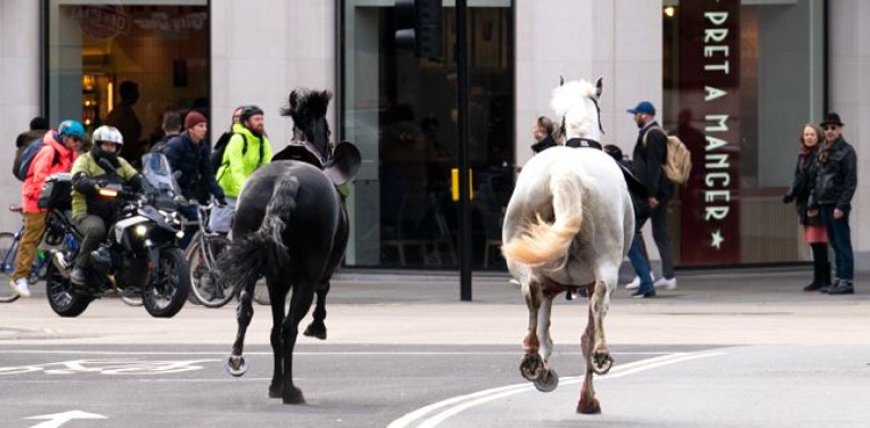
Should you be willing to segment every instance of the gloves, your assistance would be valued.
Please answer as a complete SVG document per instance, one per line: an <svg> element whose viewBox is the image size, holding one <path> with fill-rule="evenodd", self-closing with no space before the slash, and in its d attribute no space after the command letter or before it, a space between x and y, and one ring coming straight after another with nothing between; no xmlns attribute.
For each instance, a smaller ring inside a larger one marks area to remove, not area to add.
<svg viewBox="0 0 870 428"><path fill-rule="evenodd" d="M77 191L85 195L91 196L96 194L98 185L96 181L83 172L79 172L73 177L72 182L73 188Z"/></svg>
<svg viewBox="0 0 870 428"><path fill-rule="evenodd" d="M784 195L782 199L783 204L789 204L793 202L794 201L794 197L791 193L787 193L789 194Z"/></svg>

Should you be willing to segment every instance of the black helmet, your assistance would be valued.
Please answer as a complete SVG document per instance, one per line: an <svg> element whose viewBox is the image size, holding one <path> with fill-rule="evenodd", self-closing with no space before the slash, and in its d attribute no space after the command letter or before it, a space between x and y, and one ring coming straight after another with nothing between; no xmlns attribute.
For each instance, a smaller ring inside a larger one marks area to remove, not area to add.
<svg viewBox="0 0 870 428"><path fill-rule="evenodd" d="M264 113L262 109L255 105L250 105L242 108L242 110L239 116L239 121L243 122L249 119L251 116L259 114L259 115L263 115Z"/></svg>

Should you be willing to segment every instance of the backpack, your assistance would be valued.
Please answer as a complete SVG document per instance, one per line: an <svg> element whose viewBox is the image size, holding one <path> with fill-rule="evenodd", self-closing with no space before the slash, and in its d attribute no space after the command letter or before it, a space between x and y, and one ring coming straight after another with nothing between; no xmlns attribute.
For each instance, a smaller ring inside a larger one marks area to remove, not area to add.
<svg viewBox="0 0 870 428"><path fill-rule="evenodd" d="M240 135L243 140L243 144L242 155L244 156L247 151L248 143L246 135L242 133L228 132L224 132L215 144L210 159L214 174L216 174L218 170L224 163L224 154L227 146L233 135ZM263 156L264 144L262 141L260 147L260 161L262 161Z"/></svg>
<svg viewBox="0 0 870 428"><path fill-rule="evenodd" d="M16 155L16 158L13 163L13 175L22 182L26 180L33 160L37 154L45 145L42 139L36 139L26 146L20 151L20 156ZM52 164L53 165L60 163L59 153L54 149L54 156Z"/></svg>
<svg viewBox="0 0 870 428"><path fill-rule="evenodd" d="M165 151L167 149L169 141L173 138L165 136L157 141L151 148L149 152L154 153L166 154Z"/></svg>
<svg viewBox="0 0 870 428"><path fill-rule="evenodd" d="M691 157L691 153L678 136L665 134L664 130L658 127L652 127L644 136L643 144L646 144L646 137L652 129L656 129L664 134L667 138L667 152L664 161L662 165L668 179L676 184L685 184L689 178L692 166Z"/></svg>

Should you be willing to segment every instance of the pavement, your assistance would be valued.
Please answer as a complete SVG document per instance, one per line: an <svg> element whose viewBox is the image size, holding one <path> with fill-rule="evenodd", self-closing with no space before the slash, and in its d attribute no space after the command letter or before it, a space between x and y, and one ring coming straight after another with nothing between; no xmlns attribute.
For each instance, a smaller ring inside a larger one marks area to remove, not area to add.
<svg viewBox="0 0 870 428"><path fill-rule="evenodd" d="M855 295L833 296L800 291L812 274L805 268L760 268L677 272L678 286L674 291L660 291L655 299L636 299L620 286L613 296L605 323L610 342L620 344L694 344L729 345L752 344L870 344L870 272L857 275ZM519 344L526 328L527 312L518 288L509 284L507 273L476 274L473 278L473 301L461 302L458 275L450 273L369 271L345 271L335 277L327 302L329 335L328 344L425 344L470 345ZM117 299L96 300L80 317L72 319L56 317L47 304L41 285L37 285L31 298L0 306L0 343L32 344L49 339L58 344L108 344L122 342L166 344L171 343L225 344L235 335L236 323L232 304L218 310L187 304L175 318L166 320L147 317L143 307L127 307ZM552 334L557 343L575 343L586 322L586 310L582 300L567 301L560 297L554 304ZM248 343L267 344L271 320L268 308L255 305L254 319L249 330Z"/></svg>

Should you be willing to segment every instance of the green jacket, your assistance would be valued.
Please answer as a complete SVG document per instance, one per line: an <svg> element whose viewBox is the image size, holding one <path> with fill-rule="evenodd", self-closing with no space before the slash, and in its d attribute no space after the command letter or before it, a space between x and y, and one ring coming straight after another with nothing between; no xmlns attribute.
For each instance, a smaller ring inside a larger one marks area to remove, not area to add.
<svg viewBox="0 0 870 428"><path fill-rule="evenodd" d="M257 168L270 162L272 157L272 149L267 136L261 138L256 136L248 129L240 124L235 124L232 129L234 133L227 145L224 152L221 165L216 174L217 181L228 197L237 198L246 180ZM262 148L262 160L261 157L261 144ZM245 151L245 144L248 144Z"/></svg>
<svg viewBox="0 0 870 428"><path fill-rule="evenodd" d="M95 162L91 151L79 156L72 167L71 174L74 178L77 173L82 172L92 179L106 175L106 171ZM102 216L110 207L94 206L89 212L88 205L88 196L74 189L72 191L72 214L74 219L78 219L88 214L96 214ZM116 169L123 180L128 181L138 173L124 158L118 157L121 166ZM103 201L91 200L92 205L100 204Z"/></svg>

